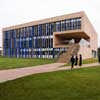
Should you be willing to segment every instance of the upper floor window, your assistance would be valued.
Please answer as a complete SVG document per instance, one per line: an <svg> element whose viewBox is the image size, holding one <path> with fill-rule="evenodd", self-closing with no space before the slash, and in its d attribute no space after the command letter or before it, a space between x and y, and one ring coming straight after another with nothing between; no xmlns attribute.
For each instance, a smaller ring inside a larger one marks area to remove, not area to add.
<svg viewBox="0 0 100 100"><path fill-rule="evenodd" d="M75 18L71 19L67 19L66 22L66 30L70 30L79 29L81 28L81 18Z"/></svg>
<svg viewBox="0 0 100 100"><path fill-rule="evenodd" d="M41 36L52 35L53 33L54 32L70 30L81 29L81 17L77 18L72 18L60 21L48 23L37 25L31 27L31 26L18 29L12 30L11 30L4 32L4 38L14 38L18 37L16 38L22 37L37 36Z"/></svg>
<svg viewBox="0 0 100 100"><path fill-rule="evenodd" d="M65 31L66 29L66 21L64 20L65 21L61 21L61 31Z"/></svg>
<svg viewBox="0 0 100 100"><path fill-rule="evenodd" d="M61 31L61 22L59 21L60 22L56 22L56 31Z"/></svg>
<svg viewBox="0 0 100 100"><path fill-rule="evenodd" d="M38 34L38 25L34 26L34 36L37 36Z"/></svg>

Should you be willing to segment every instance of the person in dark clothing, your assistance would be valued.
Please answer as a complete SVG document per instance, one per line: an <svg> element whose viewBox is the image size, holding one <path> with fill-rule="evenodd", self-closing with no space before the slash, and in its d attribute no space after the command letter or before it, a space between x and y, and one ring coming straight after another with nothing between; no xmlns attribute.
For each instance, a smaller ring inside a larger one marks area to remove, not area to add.
<svg viewBox="0 0 100 100"><path fill-rule="evenodd" d="M71 70L72 70L74 66L75 60L74 56L73 55L70 60L71 64Z"/></svg>
<svg viewBox="0 0 100 100"><path fill-rule="evenodd" d="M100 55L98 55L98 61L100 64Z"/></svg>
<svg viewBox="0 0 100 100"><path fill-rule="evenodd" d="M82 55L80 53L79 58L79 66L82 66Z"/></svg>
<svg viewBox="0 0 100 100"><path fill-rule="evenodd" d="M76 54L75 60L75 64L77 67L78 63L78 56Z"/></svg>
<svg viewBox="0 0 100 100"><path fill-rule="evenodd" d="M100 63L100 46L97 51L98 63Z"/></svg>

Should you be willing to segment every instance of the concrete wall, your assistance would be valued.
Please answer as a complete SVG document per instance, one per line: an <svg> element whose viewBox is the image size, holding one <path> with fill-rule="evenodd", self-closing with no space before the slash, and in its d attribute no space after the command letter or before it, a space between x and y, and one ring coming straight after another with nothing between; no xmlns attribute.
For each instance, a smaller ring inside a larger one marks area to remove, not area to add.
<svg viewBox="0 0 100 100"><path fill-rule="evenodd" d="M80 48L78 54L79 56L81 54L84 60L85 59L92 58L92 55L91 48L84 46L80 46Z"/></svg>
<svg viewBox="0 0 100 100"><path fill-rule="evenodd" d="M87 16L84 14L84 16L82 20L83 28L84 32L90 36L90 46L92 50L96 50L97 52L98 44L98 37L97 33L92 25L89 20Z"/></svg>

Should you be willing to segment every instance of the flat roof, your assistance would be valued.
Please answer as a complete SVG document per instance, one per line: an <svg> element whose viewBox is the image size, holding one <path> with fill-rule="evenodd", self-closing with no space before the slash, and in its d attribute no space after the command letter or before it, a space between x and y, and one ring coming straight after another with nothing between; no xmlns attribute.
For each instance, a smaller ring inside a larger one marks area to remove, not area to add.
<svg viewBox="0 0 100 100"><path fill-rule="evenodd" d="M3 28L3 31L5 31L9 30L22 28L31 26L36 25L47 23L54 22L67 19L71 18L82 17L85 15L84 11L81 11L79 12L68 14L63 15L49 18L44 19L30 22L21 24L8 27Z"/></svg>

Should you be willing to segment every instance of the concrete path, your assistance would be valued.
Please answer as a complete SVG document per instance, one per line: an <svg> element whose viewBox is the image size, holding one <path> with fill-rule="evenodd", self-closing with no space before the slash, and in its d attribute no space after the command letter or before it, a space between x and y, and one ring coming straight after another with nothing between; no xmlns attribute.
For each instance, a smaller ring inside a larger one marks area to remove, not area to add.
<svg viewBox="0 0 100 100"><path fill-rule="evenodd" d="M42 65L34 67L20 68L5 70L0 70L0 82L4 82L10 80L14 80L14 79L29 75L34 74L48 72L56 71L61 70L70 70L71 67L70 66L60 67L61 66L65 64L63 63L53 63L55 64L50 64ZM99 66L99 64L98 63L94 63L92 64L84 64L82 67L82 68L87 67L95 66ZM78 66L76 68L75 66L75 70L77 68L81 68Z"/></svg>
<svg viewBox="0 0 100 100"><path fill-rule="evenodd" d="M21 68L12 69L4 70L0 70L0 82L4 82L10 80L11 80L25 76L38 73L50 72L56 70L54 69L58 69L56 68L65 64L63 63L52 63L54 64L49 64L37 66L35 67L34 65L33 67Z"/></svg>

